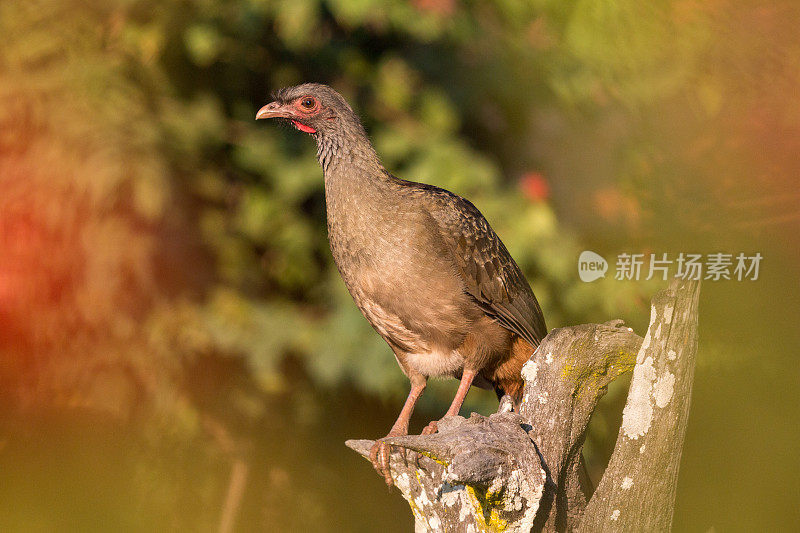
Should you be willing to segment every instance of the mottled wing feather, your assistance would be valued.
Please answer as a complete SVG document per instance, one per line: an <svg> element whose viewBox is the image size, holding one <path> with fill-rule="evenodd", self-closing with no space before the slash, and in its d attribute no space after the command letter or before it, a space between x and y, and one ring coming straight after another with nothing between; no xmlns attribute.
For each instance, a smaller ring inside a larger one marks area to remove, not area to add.
<svg viewBox="0 0 800 533"><path fill-rule="evenodd" d="M406 182L411 187L415 188L429 200L426 204L455 260L469 294L487 315L495 319L506 328L522 337L533 346L537 346L547 333L545 322L539 305L524 275L488 222L474 205L465 199L448 191L429 185Z"/></svg>

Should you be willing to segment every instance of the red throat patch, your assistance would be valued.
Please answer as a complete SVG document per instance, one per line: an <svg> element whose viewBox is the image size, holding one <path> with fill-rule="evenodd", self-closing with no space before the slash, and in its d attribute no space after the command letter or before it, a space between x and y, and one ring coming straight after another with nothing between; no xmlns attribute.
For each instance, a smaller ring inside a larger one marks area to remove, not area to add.
<svg viewBox="0 0 800 533"><path fill-rule="evenodd" d="M299 130L308 133L312 134L317 133L315 129L310 127L295 120L292 120L293 125Z"/></svg>

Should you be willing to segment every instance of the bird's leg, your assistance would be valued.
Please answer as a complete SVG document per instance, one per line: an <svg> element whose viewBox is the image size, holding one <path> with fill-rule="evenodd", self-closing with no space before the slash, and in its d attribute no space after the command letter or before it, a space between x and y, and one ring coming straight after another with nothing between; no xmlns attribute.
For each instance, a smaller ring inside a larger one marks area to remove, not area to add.
<svg viewBox="0 0 800 533"><path fill-rule="evenodd" d="M477 372L473 370L463 369L462 375L457 392L445 416L454 416L458 414L469 390L472 383L477 374ZM435 433L438 429L437 421L432 421L422 430L422 435L429 435Z"/></svg>
<svg viewBox="0 0 800 533"><path fill-rule="evenodd" d="M385 438L390 437L407 435L409 427L410 419L417 401L426 387L426 379L421 377L418 379L412 378L411 383L411 389L403 407L394 424ZM388 486L392 486L392 482L389 464L389 459L391 450L391 446L387 443L380 440L374 443L370 451L370 459L374 467L384 478Z"/></svg>

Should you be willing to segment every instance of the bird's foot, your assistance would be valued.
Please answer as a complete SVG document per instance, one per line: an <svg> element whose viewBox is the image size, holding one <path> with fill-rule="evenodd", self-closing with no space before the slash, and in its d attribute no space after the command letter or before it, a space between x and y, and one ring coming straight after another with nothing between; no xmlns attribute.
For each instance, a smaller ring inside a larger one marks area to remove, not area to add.
<svg viewBox="0 0 800 533"><path fill-rule="evenodd" d="M421 435L432 435L438 432L438 425L437 421L432 421L422 430ZM414 452L415 458L415 465L419 470L420 466L419 461L421 454Z"/></svg>
<svg viewBox="0 0 800 533"><path fill-rule="evenodd" d="M391 475L389 460L391 453L391 445L378 439L373 445L370 451L370 461L375 469L384 479L388 487L393 487L393 481Z"/></svg>
<svg viewBox="0 0 800 533"><path fill-rule="evenodd" d="M438 432L438 425L437 421L432 421L422 430L421 435L431 435L437 432Z"/></svg>

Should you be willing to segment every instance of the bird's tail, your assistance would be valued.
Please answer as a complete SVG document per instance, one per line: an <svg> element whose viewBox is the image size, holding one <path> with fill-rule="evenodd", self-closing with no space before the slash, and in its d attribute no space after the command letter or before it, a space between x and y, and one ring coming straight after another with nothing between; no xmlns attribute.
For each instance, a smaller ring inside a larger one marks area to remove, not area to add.
<svg viewBox="0 0 800 533"><path fill-rule="evenodd" d="M522 368L534 352L534 348L525 340L522 337L516 336L512 342L509 359L496 370L495 377L493 381L494 387L499 400L504 396L508 395L512 401L515 411L518 411L522 400L524 389L524 382L521 375Z"/></svg>
<svg viewBox="0 0 800 533"><path fill-rule="evenodd" d="M522 399L522 387L519 387L519 390L512 393L507 392L506 389L498 385L494 389L501 406L507 397L509 399L513 408L514 412L519 412L520 407Z"/></svg>

